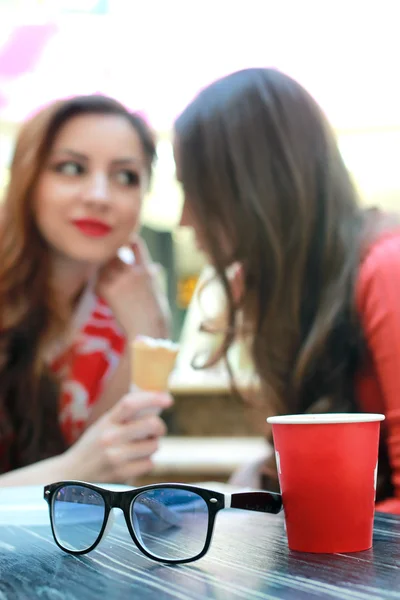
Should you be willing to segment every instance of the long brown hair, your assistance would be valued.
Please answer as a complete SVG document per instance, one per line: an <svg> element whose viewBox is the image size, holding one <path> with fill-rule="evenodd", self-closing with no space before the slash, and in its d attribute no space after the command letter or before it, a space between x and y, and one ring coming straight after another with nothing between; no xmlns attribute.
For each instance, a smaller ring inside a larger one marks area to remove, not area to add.
<svg viewBox="0 0 400 600"><path fill-rule="evenodd" d="M141 139L150 176L155 153L155 142L151 131L146 123L139 115L130 113L125 107L115 100L101 95L91 95L58 101L43 109L23 125L18 137L11 166L10 181L1 214L0 233L0 442L3 448L0 470L6 470L28 464L62 451L64 447L64 441L58 428L57 409L58 385L45 366L43 358L43 350L49 341L61 332L69 315L62 314L55 300L50 287L50 255L48 246L37 228L32 199L35 186L59 130L69 119L83 114L122 115L133 127Z"/></svg>
<svg viewBox="0 0 400 600"><path fill-rule="evenodd" d="M313 411L356 411L357 407L354 395L354 374L363 352L362 335L355 308L355 283L364 241L364 212L360 207L356 191L342 158L332 129L317 103L297 82L277 70L260 68L240 71L223 78L203 90L177 119L175 127L180 176L189 208L203 236L214 266L225 289L229 308L229 323L222 350L226 354L232 340L240 309L244 311L246 323L252 323L252 354L268 405L277 413ZM240 306L235 306L226 274L227 262L239 261L244 267L245 293ZM227 257L221 250L221 231L230 242L232 252Z"/></svg>

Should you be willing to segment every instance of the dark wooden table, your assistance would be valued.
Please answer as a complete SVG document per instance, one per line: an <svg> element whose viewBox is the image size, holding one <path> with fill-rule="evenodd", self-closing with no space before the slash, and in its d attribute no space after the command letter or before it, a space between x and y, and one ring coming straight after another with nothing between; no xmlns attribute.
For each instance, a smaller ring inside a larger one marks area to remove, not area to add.
<svg viewBox="0 0 400 600"><path fill-rule="evenodd" d="M139 554L130 538L123 520L118 516L111 532L97 551L83 557L75 557L62 553L53 542L45 503L41 498L42 488L0 489L0 599L83 600L99 600L100 596L108 599L163 600L174 598L181 600L215 599L222 600L252 600L334 598L343 600L400 599L400 517L377 514L375 524L374 548L366 552L349 555L315 555L290 552L287 547L282 515L272 516L229 509L219 513L211 549L203 559L186 566L173 567L156 564Z"/></svg>

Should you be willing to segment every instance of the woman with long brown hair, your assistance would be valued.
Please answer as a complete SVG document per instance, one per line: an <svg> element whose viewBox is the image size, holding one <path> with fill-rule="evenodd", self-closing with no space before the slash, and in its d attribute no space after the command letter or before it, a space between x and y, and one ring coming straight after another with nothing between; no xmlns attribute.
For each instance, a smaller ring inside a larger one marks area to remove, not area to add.
<svg viewBox="0 0 400 600"><path fill-rule="evenodd" d="M166 338L168 318L166 300L157 287L155 271L142 241L136 236L143 197L149 185L155 153L155 144L152 133L145 121L111 98L93 95L56 102L40 111L23 125L17 140L11 167L10 181L2 210L0 242L0 474L0 485L18 485L64 478L123 481L146 472L151 468L151 457L165 428L157 413L172 402L168 394L151 394L136 390L130 394L129 344L138 334ZM136 261L128 266L118 255L120 248L130 244Z"/></svg>
<svg viewBox="0 0 400 600"><path fill-rule="evenodd" d="M199 245L207 254L225 290L228 302L228 320L221 354L226 354L240 326L241 334L250 336L252 357L262 384L263 394L269 413L284 414L310 412L383 412L386 416L380 451L377 499L382 510L400 511L400 222L379 212L361 208L354 186L340 154L333 131L316 102L296 81L274 69L248 69L227 76L205 88L183 112L175 123L175 153L178 177L182 183L185 197L182 224L194 227ZM260 482L271 489L279 485L272 458L260 473ZM241 294L233 293L227 274L227 266L240 264Z"/></svg>

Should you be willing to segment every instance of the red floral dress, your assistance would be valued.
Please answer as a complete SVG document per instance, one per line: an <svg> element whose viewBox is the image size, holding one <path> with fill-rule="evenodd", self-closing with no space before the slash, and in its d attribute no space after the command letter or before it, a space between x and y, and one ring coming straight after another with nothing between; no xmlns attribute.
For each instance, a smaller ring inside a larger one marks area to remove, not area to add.
<svg viewBox="0 0 400 600"><path fill-rule="evenodd" d="M111 311L107 304L88 290L77 312L69 343L50 357L49 362L50 368L61 378L61 388L59 412L60 425L67 443L72 444L81 434L84 429L92 407L100 397L106 383L117 367L125 347L126 340Z"/></svg>

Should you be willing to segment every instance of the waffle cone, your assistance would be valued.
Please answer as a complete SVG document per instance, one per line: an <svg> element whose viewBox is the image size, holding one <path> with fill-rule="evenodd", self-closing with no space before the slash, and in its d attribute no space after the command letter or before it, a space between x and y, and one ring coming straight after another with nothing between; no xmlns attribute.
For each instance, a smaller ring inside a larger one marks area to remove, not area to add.
<svg viewBox="0 0 400 600"><path fill-rule="evenodd" d="M131 345L131 363L132 383L142 389L150 391L164 391L168 389L168 379L173 369L178 352L178 348L153 345L149 345L142 339L137 339Z"/></svg>

